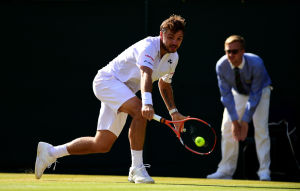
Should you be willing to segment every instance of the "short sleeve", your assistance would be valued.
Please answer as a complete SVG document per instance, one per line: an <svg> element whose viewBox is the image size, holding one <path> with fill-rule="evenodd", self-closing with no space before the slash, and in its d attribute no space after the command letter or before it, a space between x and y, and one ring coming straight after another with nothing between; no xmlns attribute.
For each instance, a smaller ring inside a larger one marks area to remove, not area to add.
<svg viewBox="0 0 300 191"><path fill-rule="evenodd" d="M154 59L155 59L158 53L157 52L156 50L155 52L155 48L150 44L152 43L147 43L144 49L140 54L138 58L137 64L139 67L142 66L146 66L152 69L153 70L154 63Z"/></svg>

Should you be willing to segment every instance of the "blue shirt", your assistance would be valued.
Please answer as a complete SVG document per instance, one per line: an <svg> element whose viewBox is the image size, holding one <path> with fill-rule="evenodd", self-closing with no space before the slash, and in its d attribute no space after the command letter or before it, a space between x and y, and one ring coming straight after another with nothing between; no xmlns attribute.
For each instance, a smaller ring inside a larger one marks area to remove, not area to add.
<svg viewBox="0 0 300 191"><path fill-rule="evenodd" d="M241 80L244 87L249 96L249 97L244 114L241 121L250 122L257 106L260 100L262 93L262 89L271 84L271 80L267 72L262 59L258 56L254 54L248 53L244 53L243 59L245 61L240 71ZM232 92L232 88L237 91L235 80L235 74L230 62L228 60L226 54L223 57L219 59L216 65L216 71L218 80L218 84L221 95L221 101L228 111L232 121L239 119L237 112L235 108L235 104Z"/></svg>

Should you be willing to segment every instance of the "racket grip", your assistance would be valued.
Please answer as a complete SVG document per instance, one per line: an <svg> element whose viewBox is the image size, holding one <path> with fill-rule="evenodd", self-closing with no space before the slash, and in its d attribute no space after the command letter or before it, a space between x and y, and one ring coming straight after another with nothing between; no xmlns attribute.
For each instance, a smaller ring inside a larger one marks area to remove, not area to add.
<svg viewBox="0 0 300 191"><path fill-rule="evenodd" d="M161 122L161 118L163 118L158 115L154 114L153 117L153 119L159 122Z"/></svg>

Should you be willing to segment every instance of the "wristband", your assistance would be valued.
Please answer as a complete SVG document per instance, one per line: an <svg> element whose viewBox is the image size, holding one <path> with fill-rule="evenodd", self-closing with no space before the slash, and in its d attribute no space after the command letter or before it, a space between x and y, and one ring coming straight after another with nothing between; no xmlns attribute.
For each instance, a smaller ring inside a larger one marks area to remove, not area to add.
<svg viewBox="0 0 300 191"><path fill-rule="evenodd" d="M169 114L171 115L176 112L178 112L177 108L172 108L174 109L169 110Z"/></svg>
<svg viewBox="0 0 300 191"><path fill-rule="evenodd" d="M152 99L152 95L151 92L143 92L141 96L142 98L142 104L145 105L149 105L147 104L152 105L153 105Z"/></svg>

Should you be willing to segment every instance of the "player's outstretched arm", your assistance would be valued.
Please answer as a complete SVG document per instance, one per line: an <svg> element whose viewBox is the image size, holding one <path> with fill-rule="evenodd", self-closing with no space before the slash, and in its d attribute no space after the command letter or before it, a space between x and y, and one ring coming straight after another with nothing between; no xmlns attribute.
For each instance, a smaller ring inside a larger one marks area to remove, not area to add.
<svg viewBox="0 0 300 191"><path fill-rule="evenodd" d="M171 84L171 83L164 82L161 78L160 78L158 82L158 85L160 93L163 99L166 106L169 111L176 108L176 107L173 94L173 90Z"/></svg>
<svg viewBox="0 0 300 191"><path fill-rule="evenodd" d="M158 85L159 87L160 93L163 99L166 106L169 111L172 118L172 120L180 120L186 118L186 117L179 113L176 107L173 94L173 90L171 84L171 83L164 82L162 79L159 79Z"/></svg>

